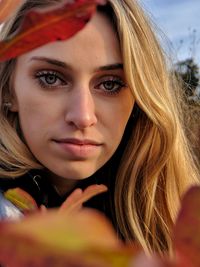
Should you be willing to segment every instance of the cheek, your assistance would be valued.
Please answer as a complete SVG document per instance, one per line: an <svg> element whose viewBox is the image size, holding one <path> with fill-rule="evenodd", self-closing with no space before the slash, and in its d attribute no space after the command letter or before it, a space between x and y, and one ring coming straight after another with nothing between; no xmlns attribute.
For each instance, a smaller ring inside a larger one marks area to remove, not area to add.
<svg viewBox="0 0 200 267"><path fill-rule="evenodd" d="M24 106L24 108L20 109L19 113L19 117L20 127L22 131L23 135L25 139L29 146L32 143L39 142L39 141L42 137L44 134L42 129L44 129L44 121L43 116L40 115L42 114L35 109Z"/></svg>
<svg viewBox="0 0 200 267"><path fill-rule="evenodd" d="M45 112L44 106L41 102L40 104L41 101L30 94L29 96L24 95L20 102L19 100L19 105L18 112L19 116L22 121L25 120L31 125L34 119L34 123L37 119L39 123L43 116L44 111Z"/></svg>
<svg viewBox="0 0 200 267"><path fill-rule="evenodd" d="M51 107L55 105L56 104L52 102L51 98L47 96L46 92L44 92L38 89L38 86L33 83L29 77L29 79L25 77L23 83L21 79L17 79L15 90L17 106L17 111L19 115L20 122L21 122L23 127L29 128L34 128L44 123L44 119L47 120L49 116Z"/></svg>
<svg viewBox="0 0 200 267"><path fill-rule="evenodd" d="M44 130L48 127L46 126L51 124L49 109L50 105L49 104L49 108L45 100L40 96L36 94L36 95L32 93L23 93L23 97L21 97L21 99L19 94L18 109L18 113L20 125L23 134L27 142L31 141L38 140L45 134Z"/></svg>
<svg viewBox="0 0 200 267"><path fill-rule="evenodd" d="M114 116L115 120L114 120L115 122L118 126L120 132L124 132L124 130L126 126L133 109L134 104L134 100L130 92L130 91L127 90L121 94L120 100L118 101L117 106L115 110L116 110L116 115Z"/></svg>
<svg viewBox="0 0 200 267"><path fill-rule="evenodd" d="M112 124L111 125L111 129L113 138L117 144L119 144L123 136L128 120L130 116L130 112L124 112L124 114L122 109L122 112L115 116Z"/></svg>
<svg viewBox="0 0 200 267"><path fill-rule="evenodd" d="M104 122L106 122L106 126L108 133L108 139L113 144L111 145L117 146L120 142L124 133L127 123L132 112L133 107L134 105L134 101L131 95L127 92L124 93L126 94L121 94L119 98L115 101L107 105L107 109L104 105L104 110L102 107L102 116L104 116Z"/></svg>

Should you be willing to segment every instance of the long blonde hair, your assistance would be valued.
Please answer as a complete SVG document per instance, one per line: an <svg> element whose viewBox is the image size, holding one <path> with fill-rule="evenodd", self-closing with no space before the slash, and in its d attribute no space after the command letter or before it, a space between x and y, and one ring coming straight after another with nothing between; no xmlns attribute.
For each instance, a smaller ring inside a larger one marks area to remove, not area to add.
<svg viewBox="0 0 200 267"><path fill-rule="evenodd" d="M134 122L121 162L116 179L115 190L115 215L121 234L127 242L137 240L142 246L146 252L157 251L161 253L171 250L171 230L179 207L182 194L194 183L199 183L198 176L189 146L184 134L180 101L179 87L173 75L168 71L162 51L148 20L136 0L108 0L109 4L112 8L112 21L116 29L120 42L126 77L136 102L134 110L137 110L137 118ZM16 117L4 109L3 102L12 94L10 78L15 66L15 59L0 64L0 78L1 106L0 123L1 127L0 136L1 143L0 154L1 167L0 176L5 177L17 177L34 168L41 168L40 164L36 161L23 141L16 130L18 124ZM24 5L23 11L19 12L5 24L2 34L3 39L17 30L21 15L23 17L24 11L36 6L48 5L59 0L29 0Z"/></svg>
<svg viewBox="0 0 200 267"><path fill-rule="evenodd" d="M160 46L150 26L150 22L144 14L140 7L135 0L110 0L116 15L116 21L124 62L124 67L128 83L131 88L139 110L139 114L126 150L122 159L116 182L116 192L115 196L116 214L119 226L126 239L130 241L135 237L147 252L152 251L157 251L161 252L171 250L171 230L176 217L182 195L188 187L195 183L199 183L199 179L190 149L183 130L183 122L181 110L179 88L176 80L168 69Z"/></svg>

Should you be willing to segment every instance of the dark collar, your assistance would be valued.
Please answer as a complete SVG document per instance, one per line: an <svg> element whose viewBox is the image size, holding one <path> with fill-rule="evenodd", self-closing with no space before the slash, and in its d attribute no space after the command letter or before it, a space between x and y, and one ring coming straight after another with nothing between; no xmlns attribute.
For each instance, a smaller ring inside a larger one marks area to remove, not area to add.
<svg viewBox="0 0 200 267"><path fill-rule="evenodd" d="M18 187L24 190L28 193L34 198L38 205L38 206L43 205L44 205L49 208L52 207L59 207L66 197L66 196L61 197L56 191L52 185L49 182L44 171L38 170L32 170L23 176L16 178L1 178L0 181L0 189L5 192L7 190L12 188L16 188Z"/></svg>

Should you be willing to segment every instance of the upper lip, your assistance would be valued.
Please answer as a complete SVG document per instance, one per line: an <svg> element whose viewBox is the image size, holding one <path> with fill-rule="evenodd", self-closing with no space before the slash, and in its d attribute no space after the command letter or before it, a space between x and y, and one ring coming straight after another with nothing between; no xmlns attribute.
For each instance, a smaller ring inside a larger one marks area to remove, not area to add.
<svg viewBox="0 0 200 267"><path fill-rule="evenodd" d="M94 140L88 139L84 139L68 138L63 138L59 139L53 140L59 143L69 143L79 145L101 145L101 143Z"/></svg>

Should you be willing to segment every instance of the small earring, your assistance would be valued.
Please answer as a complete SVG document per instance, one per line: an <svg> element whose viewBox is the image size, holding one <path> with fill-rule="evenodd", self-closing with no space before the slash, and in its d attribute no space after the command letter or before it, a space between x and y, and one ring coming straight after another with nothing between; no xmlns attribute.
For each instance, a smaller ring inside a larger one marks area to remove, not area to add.
<svg viewBox="0 0 200 267"><path fill-rule="evenodd" d="M10 102L4 102L3 105L3 107L7 109L8 110L12 107L12 103Z"/></svg>

